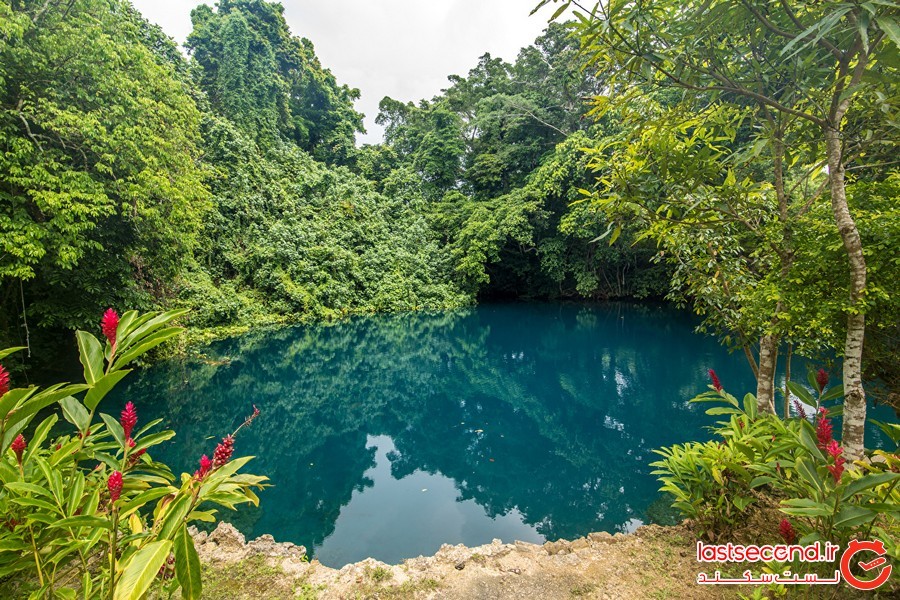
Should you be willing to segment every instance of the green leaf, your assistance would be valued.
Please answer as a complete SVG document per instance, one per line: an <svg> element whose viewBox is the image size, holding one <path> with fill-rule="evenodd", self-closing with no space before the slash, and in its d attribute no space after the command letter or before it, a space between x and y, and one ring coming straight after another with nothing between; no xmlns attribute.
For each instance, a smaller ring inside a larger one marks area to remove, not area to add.
<svg viewBox="0 0 900 600"><path fill-rule="evenodd" d="M132 453L137 452L142 449L146 449L175 437L175 431L167 430L160 432L142 438L131 451Z"/></svg>
<svg viewBox="0 0 900 600"><path fill-rule="evenodd" d="M100 517L89 515L79 515L62 519L50 525L51 528L86 527L97 527L105 529L112 529L112 523L108 520Z"/></svg>
<svg viewBox="0 0 900 600"><path fill-rule="evenodd" d="M52 428L58 420L57 414L53 414L48 417L36 428L31 440L28 443L26 453L23 460L26 465L33 453L39 450Z"/></svg>
<svg viewBox="0 0 900 600"><path fill-rule="evenodd" d="M758 476L751 481L749 488L754 489L763 485L775 482L778 480L774 477L768 476Z"/></svg>
<svg viewBox="0 0 900 600"><path fill-rule="evenodd" d="M790 381L787 385L791 393L798 398L804 403L814 407L818 405L817 401L813 397L805 387L794 381Z"/></svg>
<svg viewBox="0 0 900 600"><path fill-rule="evenodd" d="M796 459L795 464L795 468L804 480L815 488L818 493L818 498L824 497L825 485L814 465L807 459L801 457Z"/></svg>
<svg viewBox="0 0 900 600"><path fill-rule="evenodd" d="M45 496L52 499L52 493L47 489L32 483L20 482L10 482L5 484L5 488L9 490L15 491L21 494L25 494L29 493L37 495Z"/></svg>
<svg viewBox="0 0 900 600"><path fill-rule="evenodd" d="M66 420L76 426L80 432L85 432L89 426L90 422L90 414L80 402L72 396L68 396L58 401L62 408L63 414Z"/></svg>
<svg viewBox="0 0 900 600"><path fill-rule="evenodd" d="M167 495L177 493L177 488L170 486L165 486L148 489L142 492L127 502L119 506L120 516L127 517L130 513L148 503Z"/></svg>
<svg viewBox="0 0 900 600"><path fill-rule="evenodd" d="M820 401L822 403L837 399L843 397L844 393L842 383L831 388L827 391L821 396Z"/></svg>
<svg viewBox="0 0 900 600"><path fill-rule="evenodd" d="M150 587L160 569L167 559L171 551L173 544L171 540L159 540L148 544L129 558L126 563L113 596L114 600L140 600Z"/></svg>
<svg viewBox="0 0 900 600"><path fill-rule="evenodd" d="M816 438L813 437L812 426L807 422L802 422L798 438L800 443L804 449L820 462L825 461L824 457L818 447Z"/></svg>
<svg viewBox="0 0 900 600"><path fill-rule="evenodd" d="M80 361L84 368L84 374L85 382L90 385L94 385L103 375L104 364L103 351L102 347L98 340L91 334L79 330L75 332L79 349Z"/></svg>
<svg viewBox="0 0 900 600"><path fill-rule="evenodd" d="M742 513L746 508L746 507L755 501L755 499L750 497L736 496L733 501L733 503Z"/></svg>
<svg viewBox="0 0 900 600"><path fill-rule="evenodd" d="M900 424L882 422L874 419L870 421L880 428L895 444L900 445Z"/></svg>
<svg viewBox="0 0 900 600"><path fill-rule="evenodd" d="M159 528L158 538L163 539L171 539L178 530L179 527L184 524L184 521L191 508L192 499L187 496L180 496L174 501L166 505L165 512L161 515L162 519L161 525Z"/></svg>
<svg viewBox="0 0 900 600"><path fill-rule="evenodd" d="M0 419L5 418L12 409L25 399L37 392L39 388L35 387L28 388L19 388L13 389L3 395L0 401Z"/></svg>
<svg viewBox="0 0 900 600"><path fill-rule="evenodd" d="M115 385L131 372L130 368L129 369L115 370L101 377L87 393L84 400L84 405L91 411L95 410L101 400L112 390Z"/></svg>
<svg viewBox="0 0 900 600"><path fill-rule="evenodd" d="M101 412L100 416L106 425L108 429L120 446L124 448L125 442L124 431L120 423L115 419L109 415Z"/></svg>
<svg viewBox="0 0 900 600"><path fill-rule="evenodd" d="M756 420L758 413L758 407L756 398L753 394L749 393L745 395L743 400L744 410L748 416L752 420Z"/></svg>
<svg viewBox="0 0 900 600"><path fill-rule="evenodd" d="M201 596L201 582L200 561L192 537L187 531L186 526L182 526L174 539L175 572L182 591L182 598L186 600L199 600Z"/></svg>
<svg viewBox="0 0 900 600"><path fill-rule="evenodd" d="M23 345L22 347L12 347L0 350L0 360L1 360L10 355L16 352L26 349Z"/></svg>
<svg viewBox="0 0 900 600"><path fill-rule="evenodd" d="M900 48L900 25L898 25L897 21L887 16L880 16L875 19L876 22L881 29L894 43L896 45Z"/></svg>
<svg viewBox="0 0 900 600"><path fill-rule="evenodd" d="M179 334L183 329L179 327L171 327L159 331L140 341L135 347L130 349L122 355L117 357L113 366L114 371L119 369L158 345Z"/></svg>
<svg viewBox="0 0 900 600"><path fill-rule="evenodd" d="M841 497L842 501L846 501L854 495L860 492L895 480L900 478L900 473L887 472L881 473L868 474L850 483L844 491Z"/></svg>
<svg viewBox="0 0 900 600"><path fill-rule="evenodd" d="M877 516L877 512L859 506L851 505L844 505L838 512L834 522L834 527L843 528L855 527L872 521Z"/></svg>

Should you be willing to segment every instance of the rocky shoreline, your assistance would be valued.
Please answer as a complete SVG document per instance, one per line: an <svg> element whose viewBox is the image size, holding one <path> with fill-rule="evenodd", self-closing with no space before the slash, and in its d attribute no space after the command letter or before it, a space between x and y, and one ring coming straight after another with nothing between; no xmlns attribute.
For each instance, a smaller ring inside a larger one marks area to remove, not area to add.
<svg viewBox="0 0 900 600"><path fill-rule="evenodd" d="M714 598L735 597L723 591L696 586L697 565L693 556L693 536L683 527L644 526L632 534L593 533L573 541L561 540L540 545L520 541L506 543L496 540L483 546L444 545L432 556L411 558L398 565L389 565L371 558L336 569L306 559L306 548L289 543L278 543L269 534L248 542L231 524L222 523L211 533L192 531L198 552L207 569L217 571L243 564L261 565L247 570L248 577L263 566L277 573L275 583L271 571L259 585L267 587L254 597L278 598L291 597L330 599L359 598L598 598L602 599L655 597ZM234 598L241 597L235 586Z"/></svg>

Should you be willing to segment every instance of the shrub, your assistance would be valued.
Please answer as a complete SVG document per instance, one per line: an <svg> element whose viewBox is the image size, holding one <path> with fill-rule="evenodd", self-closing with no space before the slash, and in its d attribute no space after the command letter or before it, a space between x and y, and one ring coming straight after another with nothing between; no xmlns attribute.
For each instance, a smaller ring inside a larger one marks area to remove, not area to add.
<svg viewBox="0 0 900 600"><path fill-rule="evenodd" d="M676 498L672 505L697 522L708 539L715 539L735 524L745 510L762 492L779 501L786 520L773 524L773 533L779 530L784 538L796 536L802 544L828 541L844 545L852 538L867 539L875 532L896 557L897 545L892 542L900 532L900 459L895 455L877 449L865 460L847 465L840 444L832 438L831 417L839 413L840 407L826 408L823 403L841 394L838 389L824 394L824 384L817 385L818 402L807 393L805 398L818 406L814 425L803 414L784 420L773 414L757 414L754 395L747 393L742 404L715 383L713 389L694 398L693 402L713 402L724 404L707 410L707 414L729 417L712 428L722 441L704 443L694 442L656 450L664 458L651 464L663 485L661 489ZM879 424L895 441L900 441L900 426Z"/></svg>
<svg viewBox="0 0 900 600"><path fill-rule="evenodd" d="M35 387L10 389L0 366L0 482L0 577L14 576L38 582L34 598L89 598L137 599L159 579L171 594L180 586L183 598L200 598L199 560L187 527L193 521L216 521L216 505L233 509L237 504L259 501L251 488L265 487L265 477L237 473L252 457L232 459L235 430L218 445L211 459L203 455L197 472L175 478L167 466L152 459L151 448L175 436L173 431L157 431L160 419L137 429L138 411L129 401L118 419L97 410L106 395L131 371L126 367L147 351L178 334L181 329L170 324L185 311L142 314L131 310L120 317L111 309L104 315L101 327L107 342L103 346L93 335L79 330L76 334L85 381L81 384L58 384L42 389ZM59 414L55 411L33 428L28 427L37 416L55 405L75 431L55 436ZM240 428L250 424L259 412L255 409ZM19 348L0 351L1 359Z"/></svg>

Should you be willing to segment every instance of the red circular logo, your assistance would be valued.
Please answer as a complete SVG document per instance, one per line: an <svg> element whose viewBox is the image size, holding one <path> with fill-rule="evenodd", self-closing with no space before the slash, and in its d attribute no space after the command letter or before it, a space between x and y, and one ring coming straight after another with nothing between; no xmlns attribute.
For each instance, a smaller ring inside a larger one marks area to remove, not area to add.
<svg viewBox="0 0 900 600"><path fill-rule="evenodd" d="M887 582L892 572L892 567L884 556L886 552L884 544L880 540L870 541L864 541L852 540L842 555L840 566L843 578L849 585L859 590L867 591L875 589ZM858 565L867 572L883 567L875 578L868 580L859 579L851 573L851 559L857 552L874 552L878 557L868 562L859 562Z"/></svg>

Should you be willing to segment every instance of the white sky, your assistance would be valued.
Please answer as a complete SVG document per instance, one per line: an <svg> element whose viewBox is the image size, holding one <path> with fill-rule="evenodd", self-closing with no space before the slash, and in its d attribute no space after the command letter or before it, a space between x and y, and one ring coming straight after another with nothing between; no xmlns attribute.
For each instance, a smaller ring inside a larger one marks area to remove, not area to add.
<svg viewBox="0 0 900 600"><path fill-rule="evenodd" d="M332 70L339 82L361 89L362 96L355 106L365 114L366 135L358 137L358 143L376 143L382 140L382 130L374 122L381 97L388 96L404 101L431 98L449 85L446 78L449 74L466 75L485 51L509 61L514 60L520 48L529 44L541 33L554 10L551 5L530 18L529 13L538 0L282 0L286 19L293 34L311 39L323 66ZM183 43L191 30L190 10L200 3L213 4L212 0L131 0L135 7L150 21L156 23L179 43Z"/></svg>

